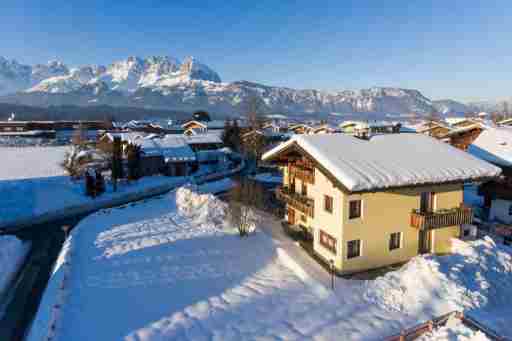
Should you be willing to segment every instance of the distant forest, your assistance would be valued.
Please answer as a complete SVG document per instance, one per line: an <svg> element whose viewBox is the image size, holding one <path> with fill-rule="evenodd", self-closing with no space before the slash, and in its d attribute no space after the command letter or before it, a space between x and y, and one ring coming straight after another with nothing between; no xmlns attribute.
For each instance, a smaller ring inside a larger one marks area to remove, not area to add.
<svg viewBox="0 0 512 341"><path fill-rule="evenodd" d="M28 106L4 103L0 103L0 120L6 120L10 117L12 113L16 114L16 120L107 120L122 121L137 120L153 118L180 120L184 120L191 117L191 113L170 110L137 108L129 107L116 107L104 105L98 106L61 106L39 107Z"/></svg>

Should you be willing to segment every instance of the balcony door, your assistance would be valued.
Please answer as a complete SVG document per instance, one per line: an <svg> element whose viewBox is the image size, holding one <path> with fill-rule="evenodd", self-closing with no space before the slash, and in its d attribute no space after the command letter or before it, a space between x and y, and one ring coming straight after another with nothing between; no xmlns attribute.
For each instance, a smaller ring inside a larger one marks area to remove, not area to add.
<svg viewBox="0 0 512 341"><path fill-rule="evenodd" d="M420 212L422 213L426 213L434 211L434 207L435 193L431 192L422 192L420 198Z"/></svg>
<svg viewBox="0 0 512 341"><path fill-rule="evenodd" d="M420 230L419 233L419 238L418 243L419 241L418 250L419 254L431 253L432 235L432 231L430 230Z"/></svg>

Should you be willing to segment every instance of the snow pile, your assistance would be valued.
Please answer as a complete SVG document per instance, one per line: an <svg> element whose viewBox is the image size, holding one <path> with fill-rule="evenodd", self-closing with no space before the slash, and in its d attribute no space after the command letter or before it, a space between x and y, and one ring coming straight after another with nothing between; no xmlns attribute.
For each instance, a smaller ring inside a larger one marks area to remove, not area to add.
<svg viewBox="0 0 512 341"><path fill-rule="evenodd" d="M450 317L445 326L438 328L432 332L423 335L416 339L416 341L491 341L485 334L480 331L475 331L468 327L463 324L460 319L454 317Z"/></svg>
<svg viewBox="0 0 512 341"><path fill-rule="evenodd" d="M181 215L190 219L194 224L202 227L206 226L217 227L223 227L225 224L227 207L226 203L221 201L211 194L200 194L194 191L189 187L181 187L176 190L176 203L178 211Z"/></svg>
<svg viewBox="0 0 512 341"><path fill-rule="evenodd" d="M435 316L454 310L463 310L470 311L472 316L482 316L486 321L490 317L483 315L493 311L505 311L510 309L506 304L512 292L512 262L511 249L505 246L495 244L493 240L487 237L485 239L467 243L453 238L453 254L447 256L425 255L416 257L400 269L375 280L367 282L365 297L368 301L379 305L390 311L397 311L418 316ZM506 321L487 321L498 326Z"/></svg>
<svg viewBox="0 0 512 341"><path fill-rule="evenodd" d="M30 244L22 241L13 236L0 236L0 294L4 291L18 270L29 250Z"/></svg>

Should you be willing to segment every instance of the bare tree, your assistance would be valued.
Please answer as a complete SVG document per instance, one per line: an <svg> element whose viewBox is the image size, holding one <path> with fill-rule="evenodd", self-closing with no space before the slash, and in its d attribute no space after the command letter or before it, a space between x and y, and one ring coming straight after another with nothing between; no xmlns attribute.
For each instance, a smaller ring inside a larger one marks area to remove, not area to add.
<svg viewBox="0 0 512 341"><path fill-rule="evenodd" d="M259 132L264 123L264 117L263 113L264 109L264 103L260 97L256 96L252 96L248 98L246 105L246 114L249 125L249 132ZM252 135L252 137L244 140L242 147L244 153L255 161L256 167L266 145L266 140L261 134L257 133Z"/></svg>
<svg viewBox="0 0 512 341"><path fill-rule="evenodd" d="M264 109L264 102L260 97L256 96L250 96L247 100L245 109L250 129L253 130L257 130L261 128L263 124L264 119L263 115Z"/></svg>
<svg viewBox="0 0 512 341"><path fill-rule="evenodd" d="M264 202L263 192L254 182L243 179L240 183L235 186L230 192L228 204L228 216L231 224L233 224L238 230L241 237L248 236L254 229L259 220L258 214L255 212L255 208L261 208Z"/></svg>
<svg viewBox="0 0 512 341"><path fill-rule="evenodd" d="M74 145L81 146L85 145L87 141L87 137L86 130L81 121L78 128L74 130L71 140L72 144Z"/></svg>

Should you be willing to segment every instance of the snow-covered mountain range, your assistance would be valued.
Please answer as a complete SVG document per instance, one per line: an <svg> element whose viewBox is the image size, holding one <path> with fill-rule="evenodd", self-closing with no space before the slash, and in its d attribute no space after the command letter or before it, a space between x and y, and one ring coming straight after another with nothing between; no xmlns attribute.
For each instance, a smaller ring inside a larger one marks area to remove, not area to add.
<svg viewBox="0 0 512 341"><path fill-rule="evenodd" d="M191 57L181 61L171 57L152 57L146 58L130 57L107 66L93 65L71 68L60 62L53 61L45 65L28 66L0 57L0 102L39 106L62 105L106 105L170 109L187 111L205 109L213 112L232 113L243 113L249 102L258 97L264 111L275 113L341 113L362 112L417 113L424 114L438 109L433 102L416 90L385 87L376 87L355 91L330 92L315 90L300 90L283 87L270 86L246 81L224 83L215 71Z"/></svg>

